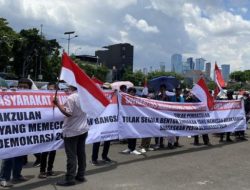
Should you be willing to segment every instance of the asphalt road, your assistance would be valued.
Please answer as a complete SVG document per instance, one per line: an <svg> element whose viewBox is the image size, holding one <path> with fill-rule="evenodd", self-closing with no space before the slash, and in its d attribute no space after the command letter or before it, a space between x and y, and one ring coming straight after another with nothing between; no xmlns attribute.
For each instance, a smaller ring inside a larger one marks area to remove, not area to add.
<svg viewBox="0 0 250 190"><path fill-rule="evenodd" d="M232 143L219 143L219 138L210 134L211 143L214 145L208 147L204 145L198 146L193 146L193 138L180 138L181 147L171 150L167 148L160 150L147 152L145 155L125 155L120 153L127 146L122 144L111 144L109 157L116 161L111 164L106 164L102 163L98 166L93 166L89 163L92 145L87 145L87 155L88 159L86 175L87 182L83 183L79 183L74 186L68 187L60 187L55 185L56 181L62 179L64 174L66 164L64 150L57 151L56 159L54 169L58 175L45 179L38 179L39 169L32 167L33 155L29 156L29 163L23 170L22 174L30 179L27 182L16 184L10 189L21 190L35 189L38 190L55 190L59 189L90 190L223 190L250 190L250 141L235 141ZM250 129L246 132L250 135Z"/></svg>

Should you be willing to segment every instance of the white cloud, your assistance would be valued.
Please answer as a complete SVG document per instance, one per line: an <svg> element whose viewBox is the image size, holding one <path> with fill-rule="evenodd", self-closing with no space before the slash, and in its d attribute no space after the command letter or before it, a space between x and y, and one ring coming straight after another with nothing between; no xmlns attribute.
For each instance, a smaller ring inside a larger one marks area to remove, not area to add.
<svg viewBox="0 0 250 190"><path fill-rule="evenodd" d="M129 25L138 29L144 32L149 33L159 33L159 31L157 27L158 26L151 26L143 19L138 20L132 16L128 14L126 14L125 18L125 22L129 24Z"/></svg>
<svg viewBox="0 0 250 190"><path fill-rule="evenodd" d="M107 0L107 2L109 5L115 7L113 8L121 9L125 8L131 5L135 5L137 2L137 0Z"/></svg>
<svg viewBox="0 0 250 190"><path fill-rule="evenodd" d="M248 10L246 7L242 7L244 8L241 8L241 12L245 14L246 12L247 14Z"/></svg>
<svg viewBox="0 0 250 190"><path fill-rule="evenodd" d="M161 61L165 62L169 65L171 54L178 52L184 55L191 55L195 58L199 57L203 57L208 61L212 62L216 61L220 64L230 64L233 69L237 67L250 69L250 65L248 63L250 59L250 45L246 42L250 41L250 28L249 13L248 9L250 2L246 1L208 1L186 0L151 0L147 1L141 0L107 0L103 1L99 0L75 0L73 3L67 0L41 0L37 1L31 0L0 0L0 8L1 16L7 19L11 26L18 31L24 28L31 28L35 27L39 29L41 24L43 24L43 33L49 38L56 38L64 48L68 47L63 32L73 30L80 36L71 41L70 47L72 52L76 51L84 53L94 54L95 49L114 43L128 42L134 45L134 62L136 68L151 67L157 68ZM78 46L83 48L77 51Z"/></svg>

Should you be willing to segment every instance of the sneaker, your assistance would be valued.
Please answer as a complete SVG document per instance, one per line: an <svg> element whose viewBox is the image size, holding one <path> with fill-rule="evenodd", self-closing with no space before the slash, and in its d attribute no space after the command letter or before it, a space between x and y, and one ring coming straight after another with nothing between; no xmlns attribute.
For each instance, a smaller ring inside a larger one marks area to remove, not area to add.
<svg viewBox="0 0 250 190"><path fill-rule="evenodd" d="M160 146L159 145L155 145L154 148L154 150L156 150L160 149Z"/></svg>
<svg viewBox="0 0 250 190"><path fill-rule="evenodd" d="M97 166L99 164L97 160L93 160L89 162L94 166Z"/></svg>
<svg viewBox="0 0 250 190"><path fill-rule="evenodd" d="M56 185L61 186L70 186L75 185L75 181L68 181L64 180L62 181L58 181L56 184Z"/></svg>
<svg viewBox="0 0 250 190"><path fill-rule="evenodd" d="M131 150L130 154L138 155L142 155L140 154L142 153L136 150L132 151Z"/></svg>
<svg viewBox="0 0 250 190"><path fill-rule="evenodd" d="M233 140L229 138L225 140L227 141L225 142L233 142Z"/></svg>
<svg viewBox="0 0 250 190"><path fill-rule="evenodd" d="M180 146L179 142L175 142L174 145L176 147L180 147Z"/></svg>
<svg viewBox="0 0 250 190"><path fill-rule="evenodd" d="M43 179L47 178L47 174L44 172L40 172L40 175L39 173L38 178Z"/></svg>
<svg viewBox="0 0 250 190"><path fill-rule="evenodd" d="M75 178L76 181L83 182L87 181L85 177L81 176L83 177L77 176Z"/></svg>
<svg viewBox="0 0 250 190"><path fill-rule="evenodd" d="M208 146L212 146L212 145L209 141L208 143L204 143L204 145Z"/></svg>
<svg viewBox="0 0 250 190"><path fill-rule="evenodd" d="M145 148L141 148L139 151L142 153L146 153L146 149Z"/></svg>
<svg viewBox="0 0 250 190"><path fill-rule="evenodd" d="M149 151L154 151L155 149L150 147L146 150Z"/></svg>
<svg viewBox="0 0 250 190"><path fill-rule="evenodd" d="M111 163L112 161L110 158L106 157L107 158L102 158L102 162L103 161L107 163Z"/></svg>
<svg viewBox="0 0 250 190"><path fill-rule="evenodd" d="M22 176L21 176L17 178L13 178L12 181L14 182L18 182L16 183L20 182L24 182L28 180L26 177Z"/></svg>
<svg viewBox="0 0 250 190"><path fill-rule="evenodd" d="M130 149L126 149L122 151L122 153L127 154L131 153L131 150Z"/></svg>
<svg viewBox="0 0 250 190"><path fill-rule="evenodd" d="M52 171L47 171L47 176L56 176L55 172L51 170Z"/></svg>
<svg viewBox="0 0 250 190"><path fill-rule="evenodd" d="M13 184L5 180L1 180L3 181L0 181L0 185L3 187L12 187L13 185Z"/></svg>
<svg viewBox="0 0 250 190"><path fill-rule="evenodd" d="M41 163L40 164L40 160L36 160L33 164L33 167L39 167Z"/></svg>
<svg viewBox="0 0 250 190"><path fill-rule="evenodd" d="M174 149L174 145L170 143L168 143L168 148L170 149Z"/></svg>
<svg viewBox="0 0 250 190"><path fill-rule="evenodd" d="M164 144L160 144L160 148L165 148Z"/></svg>

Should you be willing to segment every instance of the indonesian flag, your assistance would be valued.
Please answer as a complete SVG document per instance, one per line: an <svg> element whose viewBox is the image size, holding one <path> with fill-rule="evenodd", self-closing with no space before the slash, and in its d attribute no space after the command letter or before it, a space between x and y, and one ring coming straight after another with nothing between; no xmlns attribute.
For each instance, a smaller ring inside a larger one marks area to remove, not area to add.
<svg viewBox="0 0 250 190"><path fill-rule="evenodd" d="M224 82L223 76L220 69L218 67L216 62L215 64L215 68L214 73L215 77L215 81L220 90L222 90L222 87L223 89L226 85L225 84L225 80Z"/></svg>
<svg viewBox="0 0 250 190"><path fill-rule="evenodd" d="M91 117L95 117L99 116L110 102L109 101L105 96L101 89L97 87L91 78L77 65L72 61L68 55L64 52L62 56L62 65L60 77L60 80L64 80L66 82L70 85L77 87L78 92L80 100L80 103L81 109Z"/></svg>
<svg viewBox="0 0 250 190"><path fill-rule="evenodd" d="M214 104L214 100L212 96L209 92L209 90L203 78L200 78L196 85L193 87L191 91L200 101L205 103L209 109L209 110L212 109Z"/></svg>

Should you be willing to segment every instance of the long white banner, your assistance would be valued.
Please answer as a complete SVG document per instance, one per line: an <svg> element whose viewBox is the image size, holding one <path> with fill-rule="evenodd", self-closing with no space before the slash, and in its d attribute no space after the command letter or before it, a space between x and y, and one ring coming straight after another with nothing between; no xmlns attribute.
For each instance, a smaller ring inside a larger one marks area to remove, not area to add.
<svg viewBox="0 0 250 190"><path fill-rule="evenodd" d="M166 102L131 96L127 94L123 94L119 96L120 104L119 126L124 126L119 128L120 138L131 138L135 137L138 138L149 137L172 136L190 136L199 134L216 133L231 131L246 130L246 123L243 103L239 100L227 101L218 101L216 102L213 110L207 110L206 106L202 103L182 103Z"/></svg>
<svg viewBox="0 0 250 190"><path fill-rule="evenodd" d="M88 134L87 143L97 142L121 138L136 138L166 136L186 136L207 133L215 133L229 131L245 130L246 126L245 115L242 101L224 101L216 102L214 110L208 111L202 103L180 103L162 102L154 100L135 97L125 94L118 94L119 100L117 103L117 95L113 92L106 92L106 94L112 102L98 118L88 118L88 122L90 129ZM63 141L61 138L61 130L63 122L63 116L59 110L51 103L55 92L47 91L20 91L16 92L10 91L0 92L0 159L53 150L63 147ZM64 103L68 95L63 92L58 92L58 98L61 104Z"/></svg>

